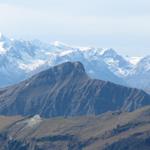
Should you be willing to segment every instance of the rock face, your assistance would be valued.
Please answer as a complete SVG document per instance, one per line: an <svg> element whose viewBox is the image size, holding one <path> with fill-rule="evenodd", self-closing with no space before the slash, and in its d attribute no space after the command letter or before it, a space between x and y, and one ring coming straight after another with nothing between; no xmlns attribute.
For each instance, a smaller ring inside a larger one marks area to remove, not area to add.
<svg viewBox="0 0 150 150"><path fill-rule="evenodd" d="M97 115L106 112L110 110L115 110L132 111L140 107L150 104L150 96L141 90L125 87L108 82L89 78L85 71L83 65L79 62L67 62L49 69L38 74L16 85L5 88L0 90L0 114L7 115L32 115L39 114L44 117L67 116L92 115L91 114Z"/></svg>

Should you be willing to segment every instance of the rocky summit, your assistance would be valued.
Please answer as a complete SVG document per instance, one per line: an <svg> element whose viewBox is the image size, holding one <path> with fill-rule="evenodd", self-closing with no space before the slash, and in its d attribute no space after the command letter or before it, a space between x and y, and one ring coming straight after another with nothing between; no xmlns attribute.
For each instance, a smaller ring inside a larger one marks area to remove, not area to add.
<svg viewBox="0 0 150 150"><path fill-rule="evenodd" d="M83 65L79 62L66 62L39 73L31 78L13 86L8 87L0 90L0 114L5 115L22 115L26 116L39 114L43 117L70 116L96 115L109 111L113 111L117 110L122 111L132 111L143 106L150 104L150 95L146 94L144 91L133 88L130 88L122 86L109 82L95 79L91 79L86 73Z"/></svg>

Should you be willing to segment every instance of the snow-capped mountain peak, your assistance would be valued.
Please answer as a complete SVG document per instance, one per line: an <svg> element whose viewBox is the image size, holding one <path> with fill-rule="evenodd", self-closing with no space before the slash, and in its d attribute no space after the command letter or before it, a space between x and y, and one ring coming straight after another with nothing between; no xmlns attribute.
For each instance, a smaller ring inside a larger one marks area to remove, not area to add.
<svg viewBox="0 0 150 150"><path fill-rule="evenodd" d="M104 55L102 56L112 57L116 57L118 55L116 51L114 49L110 48L111 49L105 49L102 54Z"/></svg>
<svg viewBox="0 0 150 150"><path fill-rule="evenodd" d="M6 47L7 43L8 45L9 39L6 37L1 33L0 34L0 55L4 55L7 51Z"/></svg>
<svg viewBox="0 0 150 150"><path fill-rule="evenodd" d="M2 37L4 37L2 33L0 31L0 40L4 38Z"/></svg>
<svg viewBox="0 0 150 150"><path fill-rule="evenodd" d="M5 54L7 50L4 48L4 42L1 42L0 40L0 55Z"/></svg>
<svg viewBox="0 0 150 150"><path fill-rule="evenodd" d="M137 69L140 69L141 72L145 70L146 71L150 71L150 55L148 56L147 56L140 60L137 66Z"/></svg>
<svg viewBox="0 0 150 150"><path fill-rule="evenodd" d="M64 46L65 45L66 47L66 44L59 41L55 41L51 43L52 45L57 46Z"/></svg>
<svg viewBox="0 0 150 150"><path fill-rule="evenodd" d="M139 61L140 63L140 60L144 57L126 57L126 58L130 63L134 65L138 64Z"/></svg>
<svg viewBox="0 0 150 150"><path fill-rule="evenodd" d="M0 32L0 41L6 41L4 42L11 40L8 38Z"/></svg>
<svg viewBox="0 0 150 150"><path fill-rule="evenodd" d="M55 42L51 42L50 44L55 47L62 49L71 49L72 47L65 43L58 41L53 41Z"/></svg>
<svg viewBox="0 0 150 150"><path fill-rule="evenodd" d="M68 61L80 61L84 65L87 72L91 77L109 81L119 84L127 85L137 87L146 87L150 85L150 84L143 84L149 82L145 80L145 75L149 77L150 69L150 56L142 59L139 57L125 58L112 48L105 48L85 47L71 46L58 41L49 44L42 42L38 40L31 41L17 40L12 40L8 38L1 34L0 35L0 82L1 86L9 85L20 81L27 78L36 73L40 71L48 68L55 65ZM141 81L141 84L135 84L140 77ZM137 77L135 82L135 76Z"/></svg>

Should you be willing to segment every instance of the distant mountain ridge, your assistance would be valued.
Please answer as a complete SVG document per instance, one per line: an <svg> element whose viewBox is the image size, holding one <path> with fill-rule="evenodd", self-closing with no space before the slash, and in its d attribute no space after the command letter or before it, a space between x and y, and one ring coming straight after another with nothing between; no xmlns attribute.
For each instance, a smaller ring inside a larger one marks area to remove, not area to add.
<svg viewBox="0 0 150 150"><path fill-rule="evenodd" d="M150 56L143 58L125 58L117 53L115 50L111 49L98 48L88 47L73 47L57 41L50 44L46 44L39 41L29 41L10 39L1 34L0 37L0 86L2 87L16 83L28 78L32 75L48 68L64 62L71 61L79 61L83 63L87 72L91 77L107 81L110 81L119 84L134 87L145 89L150 89ZM136 83L138 79L139 83Z"/></svg>
<svg viewBox="0 0 150 150"><path fill-rule="evenodd" d="M34 115L39 114L44 117L69 116L93 115L97 115L109 111L113 111L117 110L126 111L132 111L143 106L150 104L150 96L143 91L118 85L107 81L92 79L87 75L83 66L80 62L66 62L39 73L28 79L16 85L0 90L0 115Z"/></svg>

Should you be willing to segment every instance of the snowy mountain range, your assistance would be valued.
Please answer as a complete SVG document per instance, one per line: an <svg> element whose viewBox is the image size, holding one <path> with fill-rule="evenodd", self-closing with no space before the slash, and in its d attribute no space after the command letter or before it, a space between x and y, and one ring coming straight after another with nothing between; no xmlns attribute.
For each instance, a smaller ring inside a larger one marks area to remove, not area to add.
<svg viewBox="0 0 150 150"><path fill-rule="evenodd" d="M14 84L27 78L38 72L46 69L57 64L68 61L79 61L83 63L87 72L91 77L109 81L119 84L139 88L146 90L150 90L150 55L143 58L141 57L124 57L117 53L114 49L110 49L89 47L76 47L65 44L57 41L52 43L47 44L41 42L37 40L31 41L17 40L8 38L0 33L0 86L2 87Z"/></svg>

